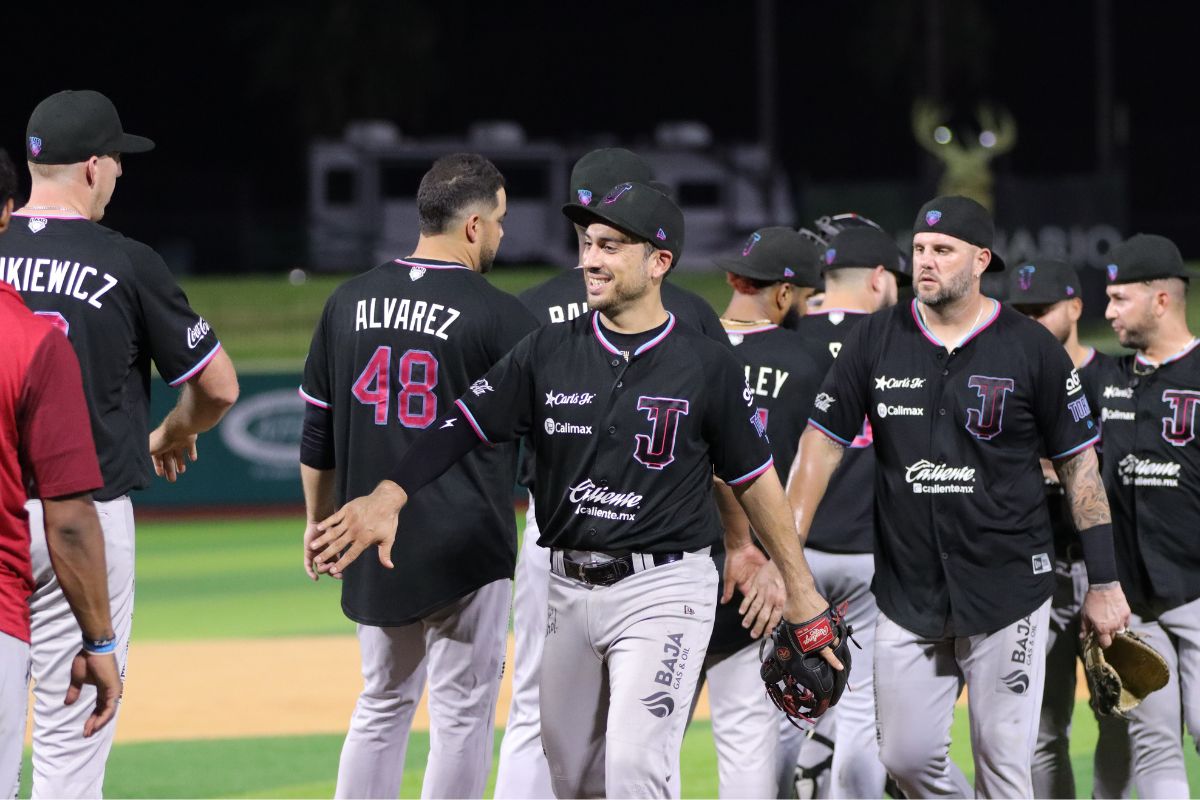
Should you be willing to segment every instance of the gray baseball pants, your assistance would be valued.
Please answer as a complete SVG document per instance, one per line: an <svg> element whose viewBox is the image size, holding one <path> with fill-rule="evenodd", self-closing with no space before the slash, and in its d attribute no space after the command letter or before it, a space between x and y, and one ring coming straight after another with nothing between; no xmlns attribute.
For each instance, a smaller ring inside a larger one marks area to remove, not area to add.
<svg viewBox="0 0 1200 800"><path fill-rule="evenodd" d="M1080 648L1081 607L1089 585L1083 561L1060 561L1056 562L1056 587L1048 620L1046 673L1038 736L1032 766L1034 797L1075 798L1076 789L1069 751L1071 721L1074 712ZM1118 718L1097 716L1099 735L1093 760L1093 798L1126 798L1130 796L1130 776L1131 754L1127 722Z"/></svg>
<svg viewBox="0 0 1200 800"><path fill-rule="evenodd" d="M907 630L880 612L875 645L875 679L880 759L907 797L1032 797L1031 762L1036 741L1044 682L1045 642L1050 603L1049 598L1032 613L992 633L963 637L925 638ZM975 792L948 754L954 705L965 684L969 690L970 729L975 769Z"/></svg>
<svg viewBox="0 0 1200 800"><path fill-rule="evenodd" d="M1170 680L1164 688L1152 693L1130 713L1129 732L1133 749L1134 780L1139 797L1190 797L1183 753L1182 726L1186 725L1193 738L1200 739L1200 598L1163 613L1154 621L1133 614L1130 627L1163 655L1170 669Z"/></svg>
<svg viewBox="0 0 1200 800"><path fill-rule="evenodd" d="M717 572L709 555L688 553L682 561L651 567L608 586L594 586L551 572L548 597L547 632L543 655L540 699L542 735L555 794L559 797L669 797L673 775L678 773L683 734L711 634L716 602Z"/></svg>
<svg viewBox="0 0 1200 800"><path fill-rule="evenodd" d="M18 793L26 726L30 659L30 648L27 643L9 635L0 633L0 797L15 798Z"/></svg>
<svg viewBox="0 0 1200 800"><path fill-rule="evenodd" d="M395 798L399 795L409 733L429 672L430 748L421 797L481 797L491 768L495 709L505 654L511 581L506 578L489 584L410 625L395 627L358 626L364 687L357 702L340 757L335 798Z"/></svg>
<svg viewBox="0 0 1200 800"><path fill-rule="evenodd" d="M82 633L53 571L46 542L41 501L26 503L30 523L32 567L36 588L30 600L32 631L31 651L34 688L34 721L32 771L32 798L101 798L106 764L120 714L87 740L82 736L85 722L95 709L95 687L85 685L79 699L69 707L63 704L69 684L71 663L82 647ZM125 675L131 631L134 596L135 531L132 504L127 496L95 504L104 537L112 620L117 641L116 657L123 679Z"/></svg>

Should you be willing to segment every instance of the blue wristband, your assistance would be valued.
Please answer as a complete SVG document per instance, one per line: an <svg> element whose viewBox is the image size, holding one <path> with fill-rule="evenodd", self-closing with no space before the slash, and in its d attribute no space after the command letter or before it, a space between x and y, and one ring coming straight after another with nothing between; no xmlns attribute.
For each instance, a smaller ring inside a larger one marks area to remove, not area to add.
<svg viewBox="0 0 1200 800"><path fill-rule="evenodd" d="M86 653L97 655L114 653L116 648L116 638L112 637L96 640L92 640L84 636L83 639L83 649Z"/></svg>

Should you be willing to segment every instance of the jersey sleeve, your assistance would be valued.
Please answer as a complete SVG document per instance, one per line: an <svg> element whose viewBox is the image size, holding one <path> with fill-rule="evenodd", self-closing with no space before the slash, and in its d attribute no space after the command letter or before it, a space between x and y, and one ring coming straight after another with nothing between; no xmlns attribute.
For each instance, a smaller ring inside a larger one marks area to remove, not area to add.
<svg viewBox="0 0 1200 800"><path fill-rule="evenodd" d="M328 301L314 331L305 363L302 381L299 391L300 396L309 404L318 408L328 410L334 405L331 389L332 379L329 368L327 339L328 323L335 300L332 296Z"/></svg>
<svg viewBox="0 0 1200 800"><path fill-rule="evenodd" d="M1045 448L1051 459L1069 458L1099 441L1099 430L1092 416L1092 412L1083 381L1066 352L1051 336L1040 339L1039 373L1034 394L1034 411Z"/></svg>
<svg viewBox="0 0 1200 800"><path fill-rule="evenodd" d="M145 336L150 354L161 376L171 386L179 386L199 373L215 356L221 346L216 334L207 321L191 308L186 295L177 283L162 258L149 247L138 245L130 253L130 258L137 262L137 290L145 324Z"/></svg>
<svg viewBox="0 0 1200 800"><path fill-rule="evenodd" d="M865 414L871 353L869 347L868 331L872 328L872 320L868 319L854 326L848 334L838 355L830 367L811 405L809 424L840 444L849 446L862 429Z"/></svg>
<svg viewBox="0 0 1200 800"><path fill-rule="evenodd" d="M77 358L65 336L53 329L44 338L37 350L25 378L18 416L20 459L32 478L38 497L54 498L97 489L103 486Z"/></svg>
<svg viewBox="0 0 1200 800"><path fill-rule="evenodd" d="M476 381L454 404L482 442L492 444L515 440L529 430L532 416L534 383L533 358L538 340L539 329L526 336L491 368L486 375Z"/></svg>
<svg viewBox="0 0 1200 800"><path fill-rule="evenodd" d="M724 347L717 358L706 358L707 369L705 413L703 420L703 436L707 440L715 474L731 486L752 481L774 465L765 428L761 422L740 360Z"/></svg>

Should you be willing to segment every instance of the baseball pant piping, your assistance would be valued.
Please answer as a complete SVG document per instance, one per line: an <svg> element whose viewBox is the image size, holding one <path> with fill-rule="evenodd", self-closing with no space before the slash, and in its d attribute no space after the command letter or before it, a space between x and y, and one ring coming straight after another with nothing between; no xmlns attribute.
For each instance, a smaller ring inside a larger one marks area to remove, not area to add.
<svg viewBox="0 0 1200 800"><path fill-rule="evenodd" d="M414 716L429 671L430 748L421 797L479 797L483 794L492 759L494 717L504 655L511 582L505 579L493 582L410 625L394 627L358 626L364 683L340 757L335 797L394 798L399 794L409 734Z"/></svg>
<svg viewBox="0 0 1200 800"><path fill-rule="evenodd" d="M907 797L966 797L973 793L961 770L949 759L950 729L956 700L964 684L968 686L971 739L975 765L975 797L1032 797L1031 762L1036 740L1044 680L1045 636L1050 603L1049 599L1028 616L992 633L966 637L924 638L905 629L880 613L876 632L875 669L877 710L881 759Z"/></svg>
<svg viewBox="0 0 1200 800"><path fill-rule="evenodd" d="M30 501L26 506L30 516L32 566L36 587L30 601L32 628L31 673L34 684L34 721L32 771L32 798L101 798L105 771L120 713L120 703L115 717L91 738L82 737L85 722L95 708L95 687L85 685L78 700L70 706L63 705L69 683L71 663L81 648L81 631L52 569L46 544L41 501ZM128 497L94 503L104 536L111 613L116 640L116 655L121 674L125 677L131 632L134 598L135 527L132 505Z"/></svg>
<svg viewBox="0 0 1200 800"><path fill-rule="evenodd" d="M551 573L548 597L548 630L542 662L541 703L542 734L555 794L559 797L669 797L672 776L679 768L679 754L687 718L711 634L716 600L717 574L710 556L686 553L684 560L642 571L608 587L594 587Z"/></svg>
<svg viewBox="0 0 1200 800"><path fill-rule="evenodd" d="M553 797L548 764L542 747L539 702L540 669L546 630L550 551L536 544L539 534L532 494L527 511L522 548L518 562L513 601L514 656L512 667L512 699L500 749L494 796L497 800Z"/></svg>

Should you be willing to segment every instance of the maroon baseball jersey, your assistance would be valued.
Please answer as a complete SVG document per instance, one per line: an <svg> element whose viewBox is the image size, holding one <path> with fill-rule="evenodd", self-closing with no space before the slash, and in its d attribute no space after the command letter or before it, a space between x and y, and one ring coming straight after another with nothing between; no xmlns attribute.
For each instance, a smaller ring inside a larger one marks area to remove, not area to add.
<svg viewBox="0 0 1200 800"><path fill-rule="evenodd" d="M0 631L23 641L30 642L28 597L34 588L30 559L30 533L24 504L29 496L58 497L97 489L102 483L92 439L78 362L66 338L57 332L49 321L38 318L26 308L14 288L0 280L0 331L4 331L4 345L0 349Z"/></svg>

